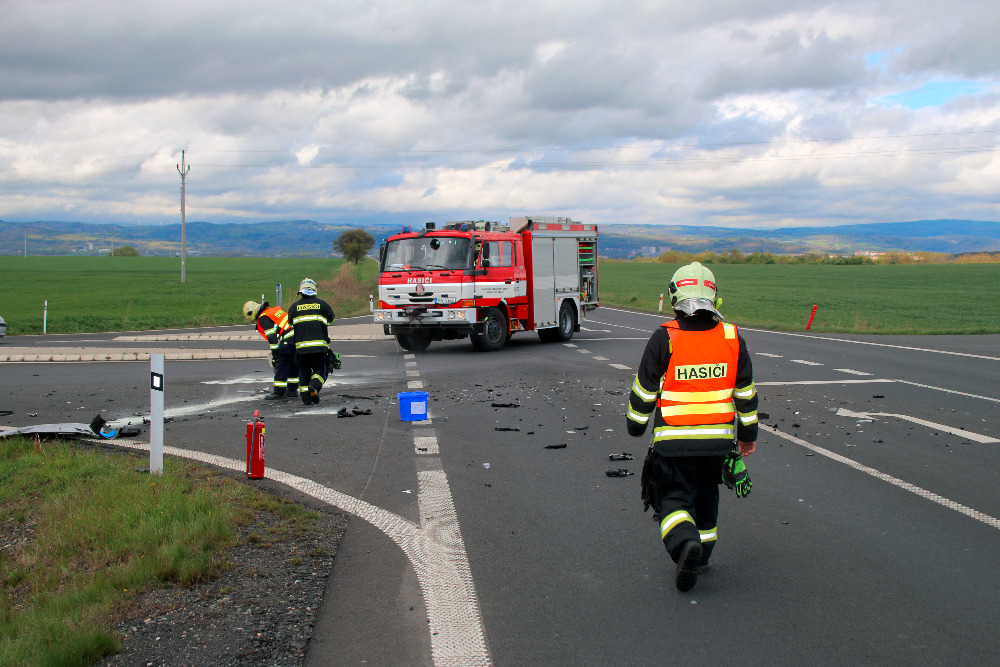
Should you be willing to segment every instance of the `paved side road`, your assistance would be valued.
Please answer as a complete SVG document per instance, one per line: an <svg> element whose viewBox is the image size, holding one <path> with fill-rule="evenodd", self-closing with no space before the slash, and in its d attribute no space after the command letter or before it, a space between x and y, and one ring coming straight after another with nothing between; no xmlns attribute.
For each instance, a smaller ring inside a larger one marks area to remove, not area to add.
<svg viewBox="0 0 1000 667"><path fill-rule="evenodd" d="M6 339L7 343L0 348L0 363L36 362L115 362L148 361L151 354L163 354L165 359L170 361L251 359L268 357L269 353L260 336L242 327L238 330L205 332L201 331L168 331L145 334L129 333L98 335L81 346L78 335L71 338L63 336L24 336ZM334 325L330 330L332 341L368 341L386 339L381 326L373 323L352 324Z"/></svg>

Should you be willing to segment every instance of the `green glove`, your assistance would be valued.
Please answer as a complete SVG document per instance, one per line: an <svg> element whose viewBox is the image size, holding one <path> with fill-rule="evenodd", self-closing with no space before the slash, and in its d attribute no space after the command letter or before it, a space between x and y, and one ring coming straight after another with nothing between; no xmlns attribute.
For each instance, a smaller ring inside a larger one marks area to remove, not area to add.
<svg viewBox="0 0 1000 667"><path fill-rule="evenodd" d="M745 465L740 455L736 450L728 454L724 460L722 471L722 480L729 489L735 489L737 497L742 498L750 494L752 483Z"/></svg>
<svg viewBox="0 0 1000 667"><path fill-rule="evenodd" d="M331 350L328 347L326 354L326 359L328 364L334 369L340 369L342 365L340 354Z"/></svg>

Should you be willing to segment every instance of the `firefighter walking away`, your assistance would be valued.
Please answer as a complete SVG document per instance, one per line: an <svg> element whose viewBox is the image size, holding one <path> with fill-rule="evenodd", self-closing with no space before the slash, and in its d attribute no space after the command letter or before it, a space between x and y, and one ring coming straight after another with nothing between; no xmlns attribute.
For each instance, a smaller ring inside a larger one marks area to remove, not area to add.
<svg viewBox="0 0 1000 667"><path fill-rule="evenodd" d="M300 284L298 293L301 298L290 306L288 316L291 326L297 365L299 370L299 395L305 405L319 404L319 394L327 378L331 368L337 369L341 368L340 355L330 350L328 327L334 323L335 315L331 306L325 301L317 296L317 287L313 280L306 278Z"/></svg>
<svg viewBox="0 0 1000 667"><path fill-rule="evenodd" d="M713 273L697 261L675 271L668 288L676 318L661 325L648 340L630 391L627 413L628 433L636 438L642 436L652 418L652 441L643 466L641 482L643 509L653 508L665 549L676 564L675 583L680 592L693 589L700 574L707 570L717 539L720 486L723 482L740 497L750 494L751 482L742 458L753 453L756 447L758 400L754 384L751 360L744 340L735 326L724 321L718 309L721 304Z"/></svg>
<svg viewBox="0 0 1000 667"><path fill-rule="evenodd" d="M291 329L287 313L279 307L272 307L266 301L262 304L248 300L243 307L243 315L253 321L258 332L268 343L271 353L271 364L274 370L273 391L264 398L271 400L293 398L298 395L299 375L295 359L295 350L291 335Z"/></svg>

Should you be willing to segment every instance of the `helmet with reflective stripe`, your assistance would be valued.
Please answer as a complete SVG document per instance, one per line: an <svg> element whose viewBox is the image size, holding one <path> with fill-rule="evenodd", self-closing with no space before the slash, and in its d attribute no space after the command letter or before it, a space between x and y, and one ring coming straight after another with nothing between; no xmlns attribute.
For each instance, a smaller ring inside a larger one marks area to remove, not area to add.
<svg viewBox="0 0 1000 667"><path fill-rule="evenodd" d="M247 301L243 306L242 311L244 316L248 319L255 319L257 314L261 308L261 304L254 301Z"/></svg>
<svg viewBox="0 0 1000 667"><path fill-rule="evenodd" d="M299 293L309 296L314 296L317 294L317 290L316 283L311 279L307 278L302 280L299 287Z"/></svg>
<svg viewBox="0 0 1000 667"><path fill-rule="evenodd" d="M670 300L674 310L690 315L700 310L704 310L721 319L721 315L717 309L722 303L722 299L717 297L717 288L714 275L710 270L698 262L694 262L678 269L674 274L669 285Z"/></svg>

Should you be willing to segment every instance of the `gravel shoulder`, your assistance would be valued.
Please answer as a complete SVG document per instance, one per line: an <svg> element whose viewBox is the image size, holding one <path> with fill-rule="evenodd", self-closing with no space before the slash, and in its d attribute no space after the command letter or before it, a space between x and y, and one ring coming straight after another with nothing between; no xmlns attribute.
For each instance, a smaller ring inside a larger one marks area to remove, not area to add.
<svg viewBox="0 0 1000 667"><path fill-rule="evenodd" d="M149 591L141 595L136 606L124 611L113 627L123 646L123 651L98 663L101 667L143 665L150 667L208 667L254 665L298 666L303 664L337 551L347 523L347 516L326 507L311 507L320 517L311 529L287 532L274 529L281 520L265 510L256 513L253 521L239 530L239 543L227 552L228 566L214 579L191 586L172 586Z"/></svg>

